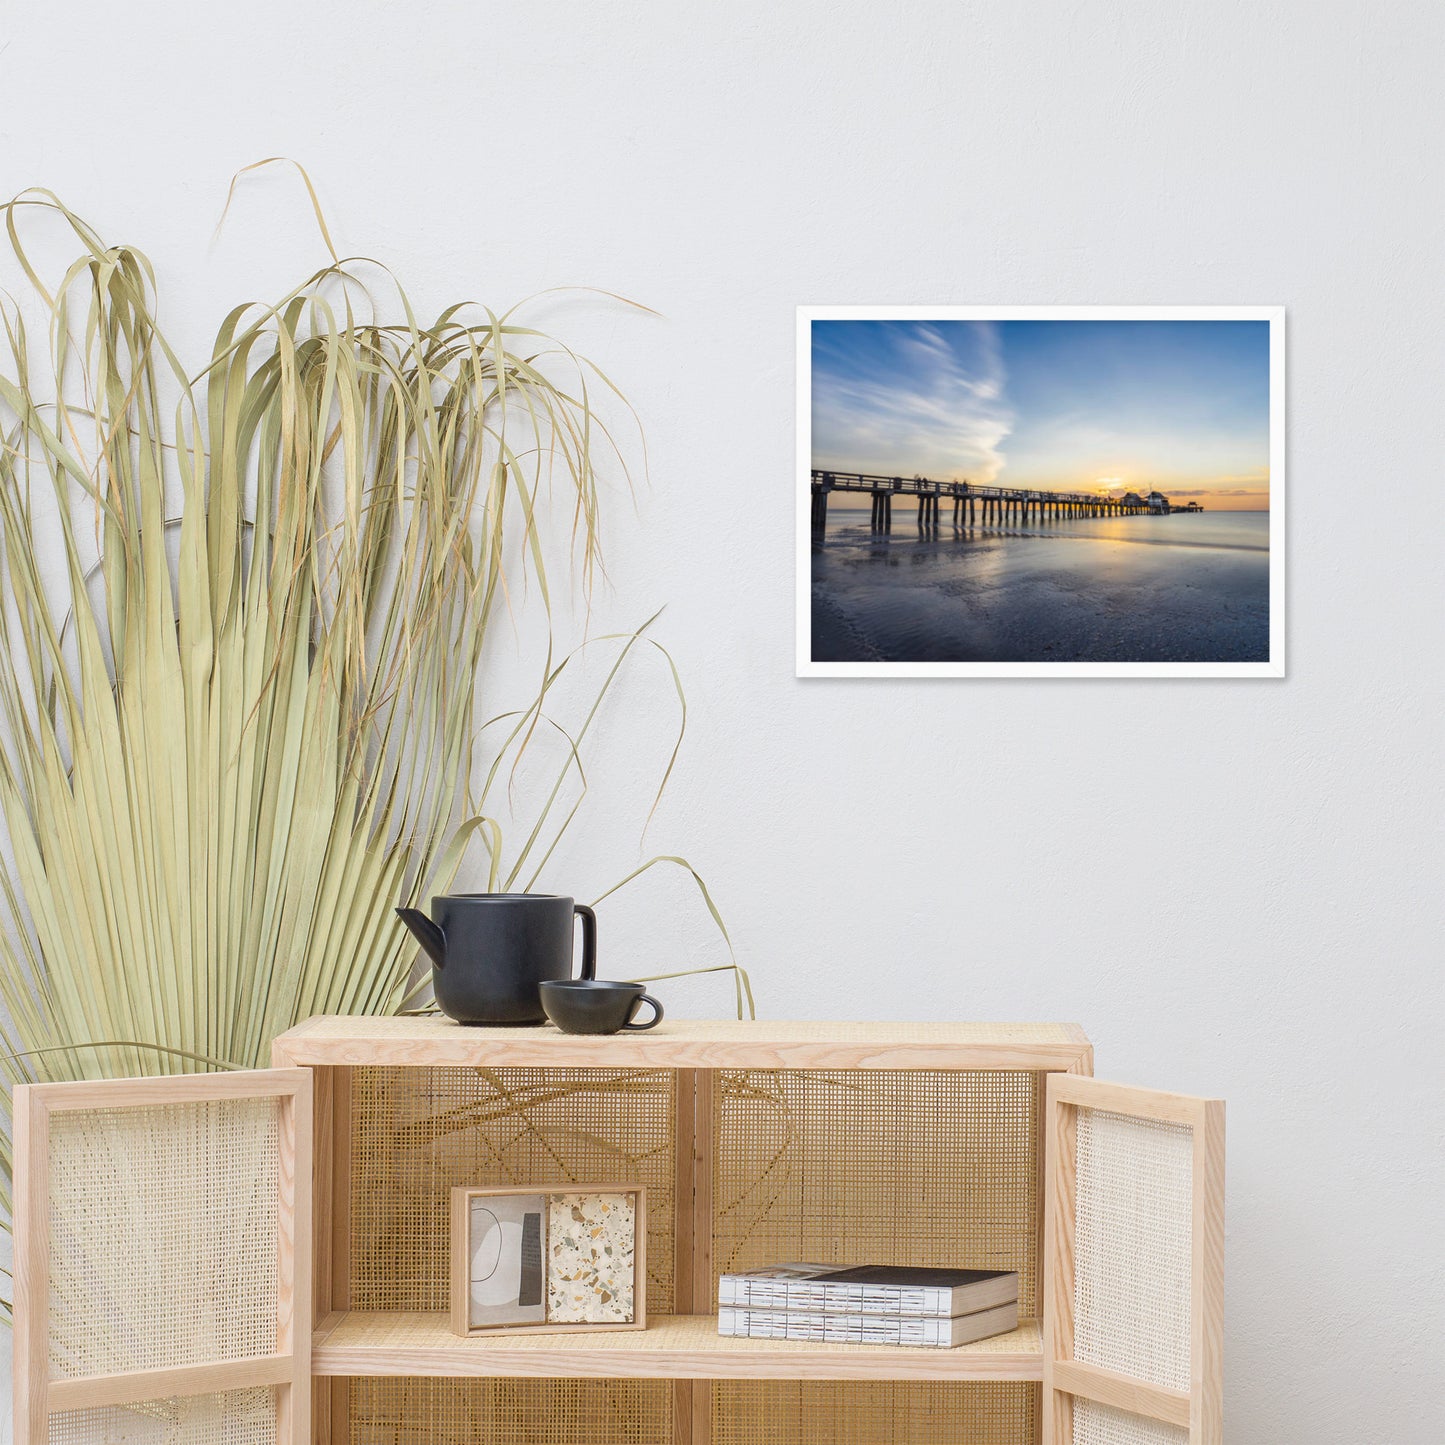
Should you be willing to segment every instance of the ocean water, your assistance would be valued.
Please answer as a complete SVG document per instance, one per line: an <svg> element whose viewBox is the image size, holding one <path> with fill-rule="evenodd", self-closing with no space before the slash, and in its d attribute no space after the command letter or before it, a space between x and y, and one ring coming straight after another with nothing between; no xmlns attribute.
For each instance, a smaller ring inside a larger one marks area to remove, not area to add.
<svg viewBox="0 0 1445 1445"><path fill-rule="evenodd" d="M940 525L933 534L919 534L913 506L895 500L891 535L871 534L869 507L843 505L831 498L826 532L812 541L812 656L814 661L993 661L1228 662L1269 660L1269 513L1218 512L1088 519L953 528L950 501L940 502Z"/></svg>

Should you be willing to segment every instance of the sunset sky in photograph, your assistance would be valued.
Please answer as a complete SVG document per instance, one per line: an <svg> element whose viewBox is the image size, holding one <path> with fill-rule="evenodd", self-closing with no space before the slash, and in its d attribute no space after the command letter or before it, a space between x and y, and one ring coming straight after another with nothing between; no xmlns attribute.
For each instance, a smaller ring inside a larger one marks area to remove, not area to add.
<svg viewBox="0 0 1445 1445"><path fill-rule="evenodd" d="M1269 506L1269 323L1263 320L839 320L812 322L812 464L815 468L1055 490L1121 493L1158 489L1177 501L1197 500L1211 510L1267 510Z"/></svg>

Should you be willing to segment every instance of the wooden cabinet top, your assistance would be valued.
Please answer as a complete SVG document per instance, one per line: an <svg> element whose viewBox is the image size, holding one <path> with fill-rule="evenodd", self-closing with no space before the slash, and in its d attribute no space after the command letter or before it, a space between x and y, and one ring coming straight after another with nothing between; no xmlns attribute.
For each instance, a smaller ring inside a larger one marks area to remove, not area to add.
<svg viewBox="0 0 1445 1445"><path fill-rule="evenodd" d="M351 1066L511 1066L632 1068L1043 1069L1092 1073L1092 1048L1079 1025L1066 1023L910 1022L880 1023L701 1020L666 1020L655 1029L600 1037L563 1034L551 1026L506 1028L466 1027L440 1016L384 1017L319 1016L305 1021L274 1040L272 1061L278 1065Z"/></svg>

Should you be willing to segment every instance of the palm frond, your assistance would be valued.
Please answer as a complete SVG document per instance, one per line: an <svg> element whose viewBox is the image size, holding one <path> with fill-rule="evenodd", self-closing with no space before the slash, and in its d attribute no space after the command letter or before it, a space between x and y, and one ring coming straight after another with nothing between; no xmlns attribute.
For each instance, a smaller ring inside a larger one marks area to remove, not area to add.
<svg viewBox="0 0 1445 1445"><path fill-rule="evenodd" d="M264 1065L273 1036L313 1013L395 1012L418 1000L409 984L416 948L392 914L393 904L446 888L472 838L485 842L493 883L535 882L586 794L580 747L619 669L647 628L614 640L620 653L579 729L563 729L547 712L549 690L567 664L548 659L537 698L514 714L503 752L513 759L540 728L568 741L561 773L511 859L483 800L499 774L494 761L479 801L470 794L485 643L522 583L551 611L542 510L572 519L564 554L586 588L600 575L598 457L627 471L621 450L591 408L591 386L619 395L601 371L508 313L455 305L424 325L399 284L372 264L338 259L309 178L302 174L332 261L276 304L238 306L222 322L207 366L190 376L160 329L153 267L137 249L110 245L48 192L27 192L3 208L9 246L33 294L29 309L0 303L7 363L0 365L0 808L14 864L0 875L0 1072L10 1081ZM24 244L22 219L37 210L65 223L80 253L57 287L46 287ZM9 1218L10 1129L0 1134L4 1213ZM34 346L24 318L39 313L47 334ZM384 306L372 292L379 273L390 292ZM684 722L682 683L667 657Z"/></svg>

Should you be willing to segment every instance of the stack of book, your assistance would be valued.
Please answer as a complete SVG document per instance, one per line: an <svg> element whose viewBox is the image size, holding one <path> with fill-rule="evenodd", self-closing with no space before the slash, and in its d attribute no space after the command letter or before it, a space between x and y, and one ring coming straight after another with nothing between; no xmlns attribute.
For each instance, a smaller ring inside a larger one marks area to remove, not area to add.
<svg viewBox="0 0 1445 1445"><path fill-rule="evenodd" d="M950 1348L1016 1329L1018 1321L1018 1276L1016 1272L869 1265L849 1268L818 1264L792 1263L720 1276L719 1289L719 1331L720 1335L793 1340Z"/></svg>

